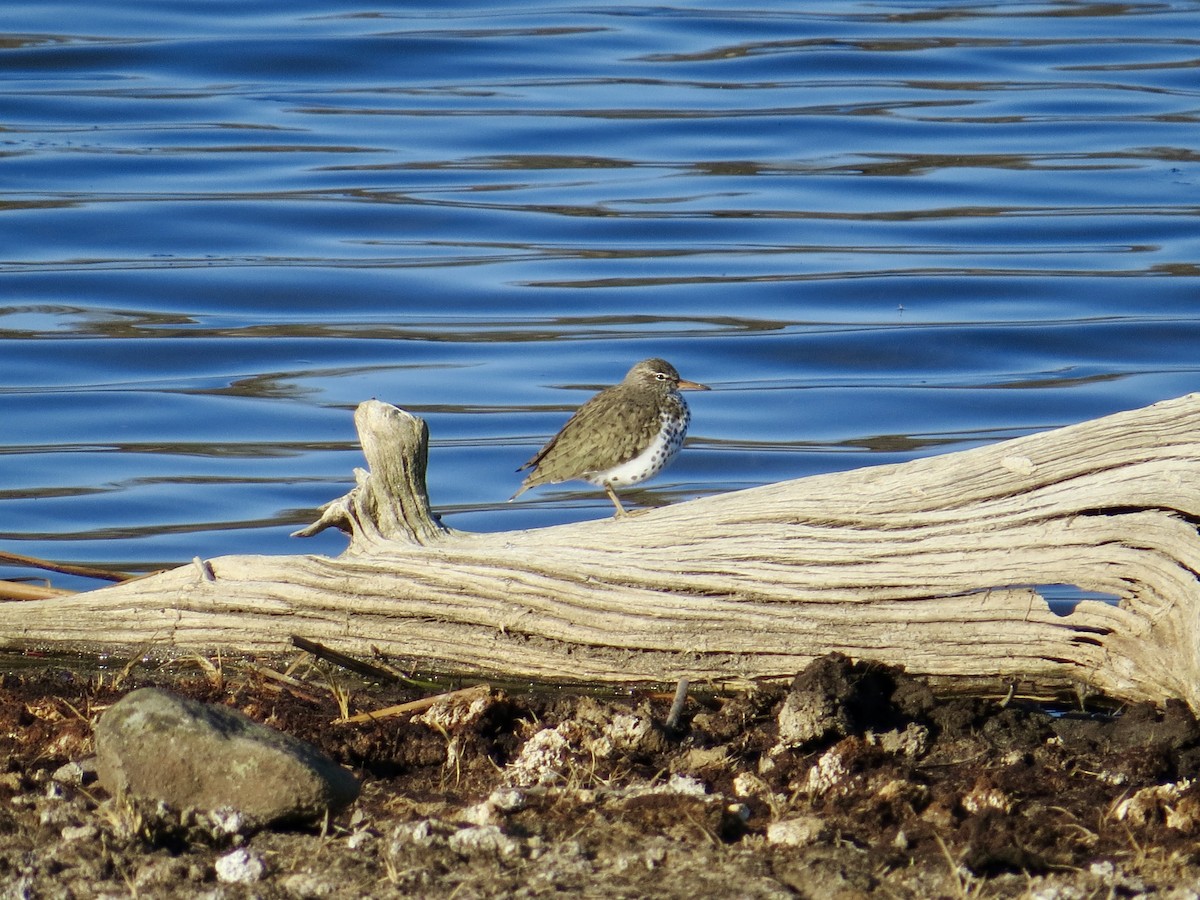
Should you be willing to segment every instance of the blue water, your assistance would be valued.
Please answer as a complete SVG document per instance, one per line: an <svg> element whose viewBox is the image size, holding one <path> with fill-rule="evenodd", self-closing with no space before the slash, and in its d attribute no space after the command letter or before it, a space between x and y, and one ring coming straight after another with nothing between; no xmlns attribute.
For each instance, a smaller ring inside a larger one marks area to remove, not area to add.
<svg viewBox="0 0 1200 900"><path fill-rule="evenodd" d="M714 392L693 395L690 443L669 470L628 497L652 505L815 473L907 459L996 441L1180 395L1200 387L1200 5L1193 3L754 3L755 8L511 3L8 2L0 19L0 550L139 571L225 553L340 553L343 538L289 539L320 504L345 492L361 459L351 421L355 404L375 396L425 416L431 426L430 494L450 526L499 531L610 515L609 501L585 484L540 489L509 505L521 465L585 398L645 356L661 355Z"/></svg>

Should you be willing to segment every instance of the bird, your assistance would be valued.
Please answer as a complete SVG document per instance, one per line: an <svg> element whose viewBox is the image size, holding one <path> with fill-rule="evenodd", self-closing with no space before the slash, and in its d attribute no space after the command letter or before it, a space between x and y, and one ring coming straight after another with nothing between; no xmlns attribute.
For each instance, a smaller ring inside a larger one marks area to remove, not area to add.
<svg viewBox="0 0 1200 900"><path fill-rule="evenodd" d="M517 471L532 469L510 501L535 486L580 480L603 487L615 508L615 518L629 515L615 491L616 487L636 484L651 478L668 465L681 449L690 421L690 409L679 391L709 391L709 386L682 379L676 369L662 358L648 358L633 365L620 383L603 389L578 409L559 432Z"/></svg>

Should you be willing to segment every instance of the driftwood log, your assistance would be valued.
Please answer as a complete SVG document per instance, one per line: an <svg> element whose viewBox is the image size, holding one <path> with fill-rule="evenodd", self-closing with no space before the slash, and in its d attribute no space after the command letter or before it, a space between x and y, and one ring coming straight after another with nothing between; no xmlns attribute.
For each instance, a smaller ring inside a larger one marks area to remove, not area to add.
<svg viewBox="0 0 1200 900"><path fill-rule="evenodd" d="M421 669L577 681L669 683L681 677L725 683L790 675L830 650L898 665L963 689L1069 693L1084 688L1127 700L1180 698L1200 712L1200 537L1200 394L1060 429L930 459L795 480L686 502L631 517L504 533L468 534L445 529L430 510L424 484L428 434L423 421L376 400L362 404L354 417L370 469L348 495L328 505L306 535L331 526L347 531L351 544L343 556L226 556L70 597L0 604L2 644L86 647L153 644L173 650L281 651L295 633L350 653L383 652ZM1037 588L1057 583L1114 596L1116 602L1082 600L1067 614L1055 614Z"/></svg>

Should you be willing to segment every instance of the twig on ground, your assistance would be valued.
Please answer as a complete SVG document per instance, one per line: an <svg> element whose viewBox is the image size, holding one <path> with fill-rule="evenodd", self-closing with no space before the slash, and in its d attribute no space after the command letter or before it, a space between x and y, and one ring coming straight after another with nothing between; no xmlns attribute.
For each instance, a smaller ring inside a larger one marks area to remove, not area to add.
<svg viewBox="0 0 1200 900"><path fill-rule="evenodd" d="M94 567L59 563L34 557L26 556L0 550L0 563L5 563L42 569L59 573L116 582L129 581L133 576L128 574Z"/></svg>
<svg viewBox="0 0 1200 900"><path fill-rule="evenodd" d="M359 724L423 711L439 702L452 699L467 701L488 695L492 689L489 684L483 683L474 686L444 693L373 711L366 712L338 720L336 724Z"/></svg>
<svg viewBox="0 0 1200 900"><path fill-rule="evenodd" d="M680 677L673 702L665 722L666 729L673 732L679 730L679 725L686 703L689 686L689 681L687 677Z"/></svg>
<svg viewBox="0 0 1200 900"><path fill-rule="evenodd" d="M358 674L388 682L393 682L399 680L395 674L377 665L340 653L321 644L293 634L291 640L293 645L311 654L318 659L322 659Z"/></svg>

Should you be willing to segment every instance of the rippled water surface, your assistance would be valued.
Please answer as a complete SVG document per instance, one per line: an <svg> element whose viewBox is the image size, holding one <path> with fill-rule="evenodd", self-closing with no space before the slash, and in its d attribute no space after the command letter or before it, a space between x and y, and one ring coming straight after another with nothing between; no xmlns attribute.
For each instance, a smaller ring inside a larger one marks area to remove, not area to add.
<svg viewBox="0 0 1200 900"><path fill-rule="evenodd" d="M629 497L649 505L819 472L905 459L1000 440L1196 390L1200 333L1200 6L1195 3L854 3L693 6L259 2L9 2L0 21L0 550L139 570L228 553L341 552L342 538L288 539L322 503L346 491L361 460L351 418L356 403L375 396L424 415L431 427L430 493L449 525L492 531L609 515L608 500L584 484L539 489L509 504L522 464L588 395L645 356L661 355L714 392L693 395L689 446L668 471Z"/></svg>

